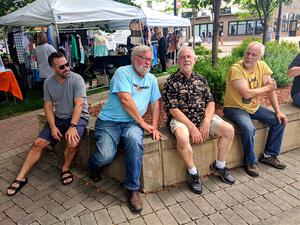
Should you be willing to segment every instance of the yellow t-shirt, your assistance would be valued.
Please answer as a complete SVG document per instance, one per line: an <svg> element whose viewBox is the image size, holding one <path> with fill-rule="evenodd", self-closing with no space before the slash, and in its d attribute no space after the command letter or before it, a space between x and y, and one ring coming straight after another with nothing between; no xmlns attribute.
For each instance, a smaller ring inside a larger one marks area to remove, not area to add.
<svg viewBox="0 0 300 225"><path fill-rule="evenodd" d="M265 62L259 61L254 68L253 73L249 73L243 66L243 62L242 60L232 66L229 71L227 76L226 85L226 89L224 101L224 107L232 107L239 108L245 110L249 113L252 114L256 112L258 108L260 103L259 101L259 97L249 98L251 99L245 99L239 94L237 90L233 88L231 81L240 79L244 79L248 82L248 86L252 89L259 88L263 86L263 75L272 75L272 71Z"/></svg>

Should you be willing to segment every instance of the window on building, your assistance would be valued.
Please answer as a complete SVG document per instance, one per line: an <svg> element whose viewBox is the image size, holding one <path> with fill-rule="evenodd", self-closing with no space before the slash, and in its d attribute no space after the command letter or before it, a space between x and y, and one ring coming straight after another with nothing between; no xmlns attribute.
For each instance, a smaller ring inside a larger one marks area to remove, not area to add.
<svg viewBox="0 0 300 225"><path fill-rule="evenodd" d="M255 21L247 21L246 32L247 35L253 35L254 33L255 25Z"/></svg>
<svg viewBox="0 0 300 225"><path fill-rule="evenodd" d="M283 32L287 32L288 30L288 20L284 19L282 22L281 32L282 31Z"/></svg>
<svg viewBox="0 0 300 225"><path fill-rule="evenodd" d="M263 27L261 21L256 21L255 35L256 34L262 34L263 32Z"/></svg>
<svg viewBox="0 0 300 225"><path fill-rule="evenodd" d="M260 21L251 20L247 20L245 21L230 21L228 24L228 35L246 35L261 34L263 31L263 26L262 26Z"/></svg>
<svg viewBox="0 0 300 225"><path fill-rule="evenodd" d="M225 8L221 8L220 13L221 14L231 14L231 7L223 7Z"/></svg>
<svg viewBox="0 0 300 225"><path fill-rule="evenodd" d="M200 25L195 25L195 29L194 34L195 37L200 36Z"/></svg>
<svg viewBox="0 0 300 225"><path fill-rule="evenodd" d="M235 21L237 22L229 22L228 29L228 35L237 35L237 23L239 22Z"/></svg>
<svg viewBox="0 0 300 225"><path fill-rule="evenodd" d="M238 24L237 34L240 35L245 35L246 33L246 21L239 21Z"/></svg>
<svg viewBox="0 0 300 225"><path fill-rule="evenodd" d="M207 24L201 24L200 27L200 36L201 36L204 37L202 36L206 37L207 35Z"/></svg>

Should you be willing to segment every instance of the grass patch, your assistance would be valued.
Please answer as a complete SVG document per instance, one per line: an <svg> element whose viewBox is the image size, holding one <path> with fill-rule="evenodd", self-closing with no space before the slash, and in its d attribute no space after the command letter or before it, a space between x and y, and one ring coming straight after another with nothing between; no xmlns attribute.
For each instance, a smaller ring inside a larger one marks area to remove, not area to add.
<svg viewBox="0 0 300 225"><path fill-rule="evenodd" d="M15 104L13 97L8 94L9 96L8 97L9 101L0 103L0 109L1 107L0 114L0 120L8 118L12 116L20 115L20 114L42 108L43 106L43 90L41 89L31 89L33 90L28 90L27 94L27 98L22 101L17 100L17 104Z"/></svg>
<svg viewBox="0 0 300 225"><path fill-rule="evenodd" d="M99 87L91 89L89 89L85 92L87 92L87 96L88 96L98 93L103 92L109 89L109 86L105 86L107 87Z"/></svg>

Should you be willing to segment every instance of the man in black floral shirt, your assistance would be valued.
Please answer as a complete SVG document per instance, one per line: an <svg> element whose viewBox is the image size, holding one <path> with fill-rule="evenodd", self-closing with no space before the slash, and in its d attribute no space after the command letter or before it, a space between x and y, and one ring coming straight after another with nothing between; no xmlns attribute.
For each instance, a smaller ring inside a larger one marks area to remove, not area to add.
<svg viewBox="0 0 300 225"><path fill-rule="evenodd" d="M234 177L230 175L228 169L225 165L225 161L234 137L234 128L228 123L223 120L218 116L214 114L215 108L215 104L207 82L204 77L192 71L197 58L192 48L185 46L179 50L178 58L179 70L174 74L170 76L165 84L163 95L164 107L168 114L168 122L172 133L176 136L177 144L177 150L180 156L187 166L188 174L188 183L193 192L202 194L202 186L199 174L193 161L193 151L190 142L189 135L194 144L199 144L211 137L219 137L218 146L218 154L217 159L211 165L211 169L217 173L223 181L232 185L235 181Z"/></svg>

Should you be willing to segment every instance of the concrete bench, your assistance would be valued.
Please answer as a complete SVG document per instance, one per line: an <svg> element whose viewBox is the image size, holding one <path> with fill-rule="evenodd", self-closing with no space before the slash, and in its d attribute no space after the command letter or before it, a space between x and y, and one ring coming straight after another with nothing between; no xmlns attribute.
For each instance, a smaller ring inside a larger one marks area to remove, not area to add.
<svg viewBox="0 0 300 225"><path fill-rule="evenodd" d="M167 128L160 129L163 135L162 141L153 141L150 135L145 135L144 140L144 156L141 177L142 191L147 192L153 191L182 182L186 180L186 169L184 163L179 157L176 151L176 141L174 137ZM300 109L290 104L280 106L282 111L287 115L289 122L286 128L282 148L282 152L286 152L300 147L300 140L299 136L300 130ZM209 165L215 160L217 153L217 139L211 139L201 144L192 145L194 153L194 161L202 176L210 174ZM91 118L90 122L86 129L78 154L76 158L76 163L80 166L86 168L88 159L90 155L95 149L94 126L96 118ZM113 162L104 169L104 174L111 177L115 178L123 183L125 171L124 154L121 148ZM236 128L236 134L232 146L231 151L227 159L227 166L230 168L241 166L243 162L243 152L239 132ZM268 129L265 125L255 120L254 122L256 128L255 143L255 149L258 156L262 153L266 142ZM62 153L65 147L64 143L59 143L54 148L55 152ZM40 113L39 118L41 128L45 122L45 115Z"/></svg>

